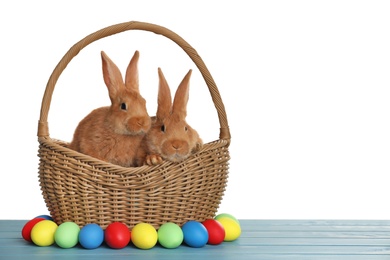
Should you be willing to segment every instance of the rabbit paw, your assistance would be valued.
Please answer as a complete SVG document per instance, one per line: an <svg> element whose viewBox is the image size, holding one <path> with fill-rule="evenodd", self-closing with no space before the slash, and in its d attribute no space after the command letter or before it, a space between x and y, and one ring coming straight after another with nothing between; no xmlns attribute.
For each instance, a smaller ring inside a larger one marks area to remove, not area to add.
<svg viewBox="0 0 390 260"><path fill-rule="evenodd" d="M154 154L150 154L152 155L147 155L145 159L145 165L147 165L151 166L161 164L163 161L162 157L160 155Z"/></svg>

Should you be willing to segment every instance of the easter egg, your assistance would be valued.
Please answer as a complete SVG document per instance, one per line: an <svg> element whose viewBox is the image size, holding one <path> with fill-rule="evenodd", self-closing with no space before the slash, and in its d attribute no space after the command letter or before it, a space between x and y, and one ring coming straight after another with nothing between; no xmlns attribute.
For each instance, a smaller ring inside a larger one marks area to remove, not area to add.
<svg viewBox="0 0 390 260"><path fill-rule="evenodd" d="M104 233L104 239L107 245L112 248L116 249L120 249L125 247L126 246L127 246L130 241L131 235L131 233L126 224L119 222L114 222L110 224L109 224L106 229Z"/></svg>
<svg viewBox="0 0 390 260"><path fill-rule="evenodd" d="M241 228L239 222L238 222L231 218L227 217L219 217L217 221L221 223L225 230L225 236L224 241L233 241L237 239L241 234Z"/></svg>
<svg viewBox="0 0 390 260"><path fill-rule="evenodd" d="M53 221L44 219L35 224L31 231L31 238L34 244L38 245L39 246L48 246L52 245L55 241L54 240L54 236L55 232L58 227L58 225Z"/></svg>
<svg viewBox="0 0 390 260"><path fill-rule="evenodd" d="M208 234L207 230L203 224L199 222L195 221L187 221L182 227L182 229L184 237L184 241L188 246L197 248L202 247L206 244L207 244L208 238Z"/></svg>
<svg viewBox="0 0 390 260"><path fill-rule="evenodd" d="M226 213L221 213L217 215L217 217L216 215L214 219L218 220L218 219L223 217L227 217L232 219L238 223L239 223L238 219L233 216L233 215Z"/></svg>
<svg viewBox="0 0 390 260"><path fill-rule="evenodd" d="M151 224L145 223L138 223L133 227L132 231L131 240L135 246L141 249L149 249L155 246L158 240L158 235L156 230Z"/></svg>
<svg viewBox="0 0 390 260"><path fill-rule="evenodd" d="M102 228L97 224L93 223L90 223L81 228L78 239L81 246L86 249L93 249L97 248L103 243L104 239L104 232Z"/></svg>
<svg viewBox="0 0 390 260"><path fill-rule="evenodd" d="M176 224L171 222L169 222L161 225L157 232L159 244L166 248L171 249L176 248L182 244L184 235L182 230L179 225Z"/></svg>
<svg viewBox="0 0 390 260"><path fill-rule="evenodd" d="M223 242L225 238L225 230L221 223L214 219L208 219L202 222L203 226L204 225L208 232L208 244L215 245L217 245Z"/></svg>
<svg viewBox="0 0 390 260"><path fill-rule="evenodd" d="M47 220L51 220L54 221L52 217L49 215L40 215L35 218L43 218Z"/></svg>
<svg viewBox="0 0 390 260"><path fill-rule="evenodd" d="M22 231L22 236L26 241L31 242L32 242L31 237L31 231L35 224L43 220L45 220L45 218L37 218L39 217L30 220L23 226Z"/></svg>
<svg viewBox="0 0 390 260"><path fill-rule="evenodd" d="M61 224L60 224L56 230L54 236L55 243L60 247L63 248L71 248L75 246L78 242L78 238L80 230L80 227L74 222L65 222Z"/></svg>

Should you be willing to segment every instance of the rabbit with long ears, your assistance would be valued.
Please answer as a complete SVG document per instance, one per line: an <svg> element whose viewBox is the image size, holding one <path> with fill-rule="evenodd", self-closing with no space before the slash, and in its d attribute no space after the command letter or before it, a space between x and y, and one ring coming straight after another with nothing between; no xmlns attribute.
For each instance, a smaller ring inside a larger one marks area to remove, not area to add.
<svg viewBox="0 0 390 260"><path fill-rule="evenodd" d="M144 154L139 154L139 147L142 140L151 127L151 119L147 112L146 103L145 99L140 95L139 88L138 63L139 57L139 51L135 52L126 70L125 81L123 81L122 75L119 69L107 55L102 50L101 54L103 75L104 81L108 89L109 95L111 102L111 106L101 107L94 110L81 121L75 130L72 142L69 145L70 148L98 159L125 167L136 166L143 164Z"/></svg>
<svg viewBox="0 0 390 260"><path fill-rule="evenodd" d="M149 165L155 165L161 163L165 160L173 162L179 162L184 160L194 153L200 150L203 144L202 140L199 136L198 132L191 127L186 121L187 111L187 105L189 98L189 83L192 69L186 74L176 91L173 103L169 86L160 68L158 68L159 81L158 102L158 106L156 116L152 118L152 126L150 130L146 135L144 141L144 147L146 151L146 155L144 164Z"/></svg>

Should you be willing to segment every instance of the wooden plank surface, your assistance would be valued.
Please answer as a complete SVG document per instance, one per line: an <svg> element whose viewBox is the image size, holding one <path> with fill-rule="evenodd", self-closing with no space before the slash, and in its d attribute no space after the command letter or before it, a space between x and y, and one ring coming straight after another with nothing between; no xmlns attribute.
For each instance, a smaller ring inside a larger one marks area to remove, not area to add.
<svg viewBox="0 0 390 260"><path fill-rule="evenodd" d="M175 249L167 249L158 245L148 250L142 250L130 245L122 249L111 249L104 245L96 249L88 250L78 246L68 249L62 249L55 245L47 247L39 247L24 240L21 235L21 229L28 220L0 220L0 259L53 259L57 260L68 259L133 259L184 260L199 259L203 260L212 259L236 260L264 259L271 260L276 259L293 260L319 259L317 260L329 259L336 260L340 259L369 260L390 259L390 220L240 220L242 231L240 238L232 242L224 242L217 246L207 245L201 248L193 248L183 245Z"/></svg>

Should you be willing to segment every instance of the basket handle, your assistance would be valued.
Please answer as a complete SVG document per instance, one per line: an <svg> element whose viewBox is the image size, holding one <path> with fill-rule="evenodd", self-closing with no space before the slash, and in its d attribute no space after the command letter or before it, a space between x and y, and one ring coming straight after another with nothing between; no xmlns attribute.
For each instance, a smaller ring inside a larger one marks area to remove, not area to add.
<svg viewBox="0 0 390 260"><path fill-rule="evenodd" d="M135 21L131 21L106 27L95 32L89 35L71 47L54 69L47 83L41 106L40 117L38 124L38 137L49 138L49 131L47 119L52 96L56 82L63 71L72 59L85 47L91 43L105 37L129 30L143 30L148 31L165 36L180 46L194 62L201 73L209 89L213 101L218 114L220 126L220 132L219 139L231 139L225 108L218 89L212 77L203 61L194 49L183 39L175 33L166 28L153 24Z"/></svg>

